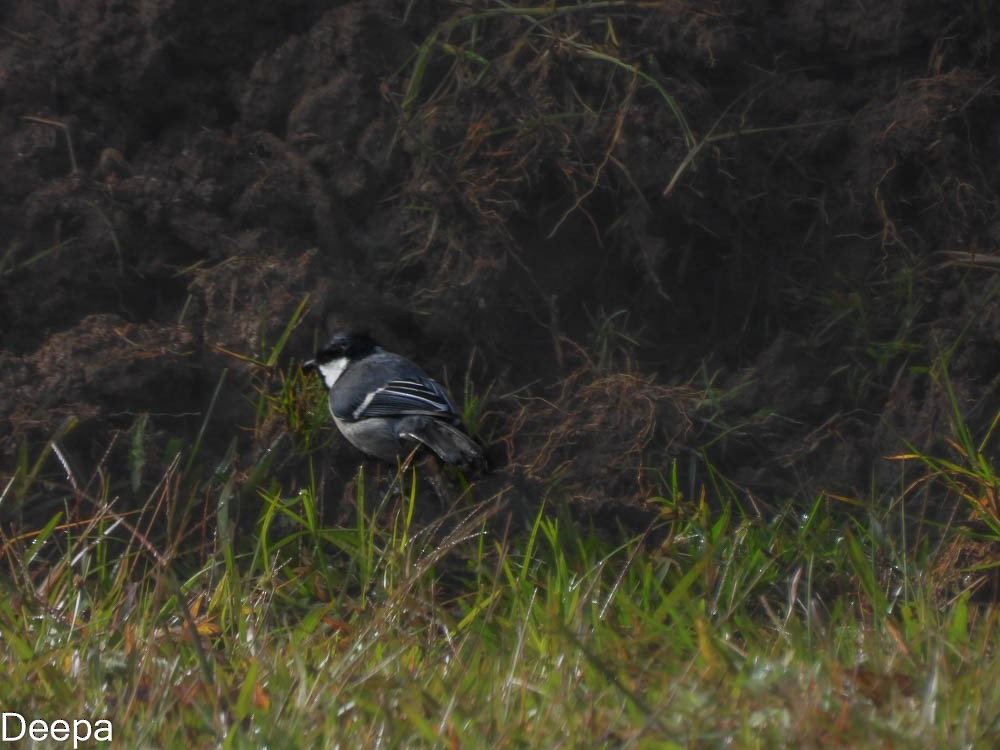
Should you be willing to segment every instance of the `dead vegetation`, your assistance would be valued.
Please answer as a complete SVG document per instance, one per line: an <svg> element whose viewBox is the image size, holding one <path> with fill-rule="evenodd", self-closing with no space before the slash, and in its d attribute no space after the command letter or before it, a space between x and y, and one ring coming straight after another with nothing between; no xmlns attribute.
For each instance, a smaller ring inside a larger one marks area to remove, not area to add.
<svg viewBox="0 0 1000 750"><path fill-rule="evenodd" d="M58 11L16 2L4 17L1 150L11 167L0 193L0 221L12 228L0 250L0 319L6 392L1 413L16 416L10 435L42 440L66 414L91 419L99 432L104 413L199 414L178 420L181 433L195 436L223 371L233 371L219 395L211 445L224 452L235 429L241 453L263 455L279 428L262 429L243 389L280 382L273 367L260 379L246 362L263 356L308 299L284 352L303 357L331 325L363 327L456 382L474 349L473 392L517 395L484 405L484 431L506 447L508 465L537 480L549 478L582 503L632 502L652 496L677 457L688 466L707 459L752 496L789 497L823 488L845 494L865 492L903 436L925 430L931 401L916 383L929 357L949 350L953 377L970 418L989 419L994 401L996 283L990 267L998 234L992 132L999 99L989 60L993 14L968 4L956 14L898 3L879 10L813 3L777 13L736 2L440 3L298 3L294 18L263 2L241 7L221 35L168 3L103 16L73 2ZM109 315L142 344L131 350L107 334ZM113 70L105 65L110 48L122 58ZM71 342L104 341L85 351Z"/></svg>

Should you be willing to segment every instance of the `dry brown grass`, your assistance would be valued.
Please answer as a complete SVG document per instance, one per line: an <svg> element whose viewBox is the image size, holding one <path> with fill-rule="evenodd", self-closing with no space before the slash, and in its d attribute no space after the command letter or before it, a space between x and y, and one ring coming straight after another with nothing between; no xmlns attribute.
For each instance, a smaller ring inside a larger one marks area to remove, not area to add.
<svg viewBox="0 0 1000 750"><path fill-rule="evenodd" d="M663 490L648 479L647 472L665 469L676 445L682 444L694 433L695 423L693 417L702 397L689 385L667 386L656 383L654 377L630 372L602 373L585 364L563 380L559 393L553 400L533 399L524 403L514 419L507 442L511 460L529 477L548 486L558 486L564 496L575 501L599 505L609 501L629 503L641 501Z"/></svg>

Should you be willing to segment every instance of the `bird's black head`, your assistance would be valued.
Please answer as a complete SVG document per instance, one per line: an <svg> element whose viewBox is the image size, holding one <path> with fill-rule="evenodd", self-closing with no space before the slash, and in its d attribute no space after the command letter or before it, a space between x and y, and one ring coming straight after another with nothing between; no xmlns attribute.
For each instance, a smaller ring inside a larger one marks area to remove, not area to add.
<svg viewBox="0 0 1000 750"><path fill-rule="evenodd" d="M337 359L357 360L373 353L379 348L374 340L368 335L364 333L349 332L335 334L324 347L317 352L313 361L316 367Z"/></svg>

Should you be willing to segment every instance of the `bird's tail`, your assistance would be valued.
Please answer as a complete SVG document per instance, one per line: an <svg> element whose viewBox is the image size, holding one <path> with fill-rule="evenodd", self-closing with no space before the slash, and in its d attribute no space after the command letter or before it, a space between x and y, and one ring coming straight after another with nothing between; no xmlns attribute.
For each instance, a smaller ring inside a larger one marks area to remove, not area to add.
<svg viewBox="0 0 1000 750"><path fill-rule="evenodd" d="M401 436L415 440L427 446L444 462L466 468L484 469L486 463L483 449L471 438L460 429L440 419L425 419L414 425L408 425Z"/></svg>

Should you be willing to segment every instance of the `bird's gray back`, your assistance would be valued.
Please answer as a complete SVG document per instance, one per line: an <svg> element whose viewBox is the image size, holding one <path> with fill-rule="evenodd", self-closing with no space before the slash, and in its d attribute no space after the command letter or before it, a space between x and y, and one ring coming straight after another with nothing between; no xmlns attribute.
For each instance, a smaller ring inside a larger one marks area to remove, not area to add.
<svg viewBox="0 0 1000 750"><path fill-rule="evenodd" d="M365 386L372 382L381 384L394 380L407 380L416 376L437 383L418 366L400 355L382 351L371 355L351 364L340 377L335 388L331 390L329 400L330 410L334 416L340 419L352 419L355 411L361 404L364 396L367 392ZM456 408L442 388L441 392L448 400L450 414L440 413L442 418L457 417ZM363 394L360 398L355 394Z"/></svg>

